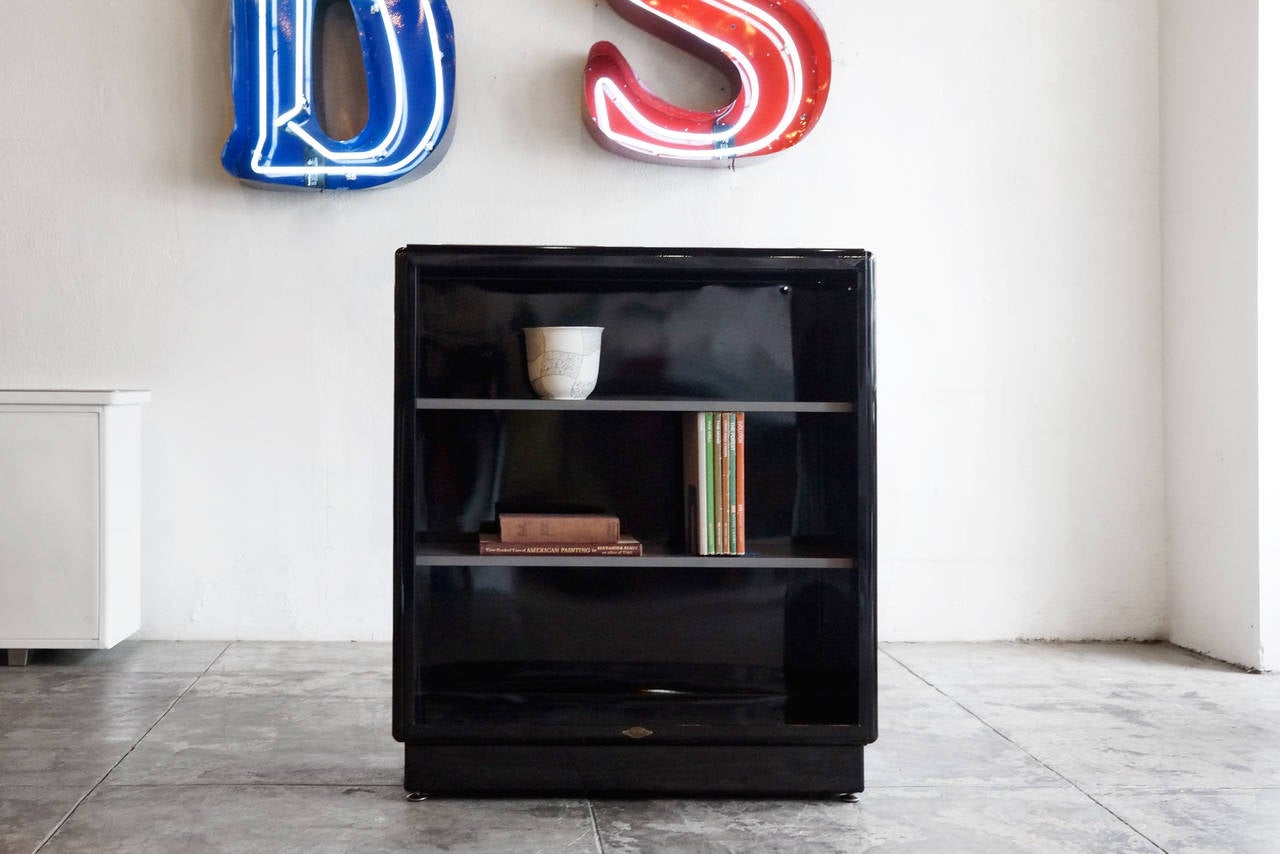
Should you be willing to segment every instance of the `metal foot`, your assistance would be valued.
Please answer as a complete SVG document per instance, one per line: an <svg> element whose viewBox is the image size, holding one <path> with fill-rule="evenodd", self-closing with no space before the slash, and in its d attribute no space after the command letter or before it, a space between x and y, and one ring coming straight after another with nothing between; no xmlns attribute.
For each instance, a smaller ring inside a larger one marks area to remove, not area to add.
<svg viewBox="0 0 1280 854"><path fill-rule="evenodd" d="M861 797L859 793L848 792L846 793L841 793L837 795L837 799L841 802L855 804L860 803Z"/></svg>
<svg viewBox="0 0 1280 854"><path fill-rule="evenodd" d="M30 656L30 649L19 649L9 648L7 651L7 660L8 666L15 667L24 667L28 665Z"/></svg>
<svg viewBox="0 0 1280 854"><path fill-rule="evenodd" d="M404 797L407 801L416 803L425 801L429 799L429 795L424 792L410 792Z"/></svg>

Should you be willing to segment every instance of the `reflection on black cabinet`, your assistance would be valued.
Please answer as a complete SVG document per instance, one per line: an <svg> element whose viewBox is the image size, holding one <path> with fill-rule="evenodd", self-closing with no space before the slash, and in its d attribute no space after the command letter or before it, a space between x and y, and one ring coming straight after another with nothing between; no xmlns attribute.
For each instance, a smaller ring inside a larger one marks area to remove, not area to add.
<svg viewBox="0 0 1280 854"><path fill-rule="evenodd" d="M437 793L830 794L862 790L862 749L875 738L875 433L872 258L862 251L809 251L475 247L407 247L397 255L394 733L406 746L406 788ZM747 554L733 557L689 555L684 548L682 413L701 410L746 412ZM614 514L646 545L643 557L479 556L475 540L506 509L593 509ZM521 328L536 325L604 326L600 380L588 401L537 401L526 379Z"/></svg>

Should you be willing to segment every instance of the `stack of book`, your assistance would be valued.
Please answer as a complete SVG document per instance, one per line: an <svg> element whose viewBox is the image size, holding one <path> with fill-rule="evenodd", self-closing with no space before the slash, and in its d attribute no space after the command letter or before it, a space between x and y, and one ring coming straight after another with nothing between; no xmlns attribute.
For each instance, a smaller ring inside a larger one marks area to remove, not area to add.
<svg viewBox="0 0 1280 854"><path fill-rule="evenodd" d="M639 556L643 554L642 544L633 537L621 534L619 517L599 514L527 513L499 513L498 518L498 534L482 533L479 538L479 554L485 555Z"/></svg>
<svg viewBox="0 0 1280 854"><path fill-rule="evenodd" d="M743 412L697 412L686 414L684 422L684 454L686 529L688 550L699 555L742 555L746 553L745 516L744 439L745 417Z"/></svg>

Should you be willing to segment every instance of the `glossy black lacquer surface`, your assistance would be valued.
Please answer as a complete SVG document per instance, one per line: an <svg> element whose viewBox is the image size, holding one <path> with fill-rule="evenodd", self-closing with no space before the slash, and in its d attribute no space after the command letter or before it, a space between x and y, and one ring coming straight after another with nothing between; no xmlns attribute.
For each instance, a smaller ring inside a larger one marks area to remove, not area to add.
<svg viewBox="0 0 1280 854"><path fill-rule="evenodd" d="M473 247L406 247L397 254L395 449L395 737L408 745L406 787L473 793L522 791L815 793L862 790L861 746L875 739L875 429L872 257L863 251ZM683 550L681 410L746 409L747 557L694 557ZM645 558L479 559L475 537L505 509L592 509L616 514L645 545ZM521 328L536 325L604 326L600 380L586 404L536 403L525 374ZM465 769L491 762L495 744L537 759L504 775ZM699 750L717 750L704 778L683 766ZM751 787L729 785L724 775L752 775Z"/></svg>

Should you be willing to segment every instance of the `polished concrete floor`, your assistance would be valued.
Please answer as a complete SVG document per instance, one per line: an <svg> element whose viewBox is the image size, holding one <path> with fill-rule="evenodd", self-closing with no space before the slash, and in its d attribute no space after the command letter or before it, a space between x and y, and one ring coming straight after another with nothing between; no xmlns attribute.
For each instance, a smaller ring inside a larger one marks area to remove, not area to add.
<svg viewBox="0 0 1280 854"><path fill-rule="evenodd" d="M881 648L881 740L867 751L867 791L861 803L776 801L440 800L408 804L399 785L402 752L389 735L390 649L384 644L129 643L108 652L42 654L27 668L0 668L0 852L376 852L862 852L1280 852L1280 677L1250 675L1165 645L1087 644L886 644Z"/></svg>

